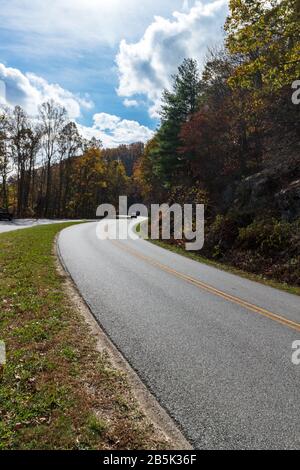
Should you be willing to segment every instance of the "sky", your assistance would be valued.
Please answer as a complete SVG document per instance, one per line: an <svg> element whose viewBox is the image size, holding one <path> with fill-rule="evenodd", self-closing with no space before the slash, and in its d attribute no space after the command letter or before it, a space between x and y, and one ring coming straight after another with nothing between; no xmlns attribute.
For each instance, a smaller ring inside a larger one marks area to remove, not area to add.
<svg viewBox="0 0 300 470"><path fill-rule="evenodd" d="M158 124L161 94L164 88L170 87L171 77L185 57L197 58L201 69L209 48L218 47L222 43L224 22L228 11L228 0L65 0L0 0L0 101L10 106L20 105L31 115L35 115L40 104L44 101L52 99L66 107L71 119L76 121L82 133L87 137L96 137L101 139L105 147L113 147L122 144L149 140Z"/></svg>

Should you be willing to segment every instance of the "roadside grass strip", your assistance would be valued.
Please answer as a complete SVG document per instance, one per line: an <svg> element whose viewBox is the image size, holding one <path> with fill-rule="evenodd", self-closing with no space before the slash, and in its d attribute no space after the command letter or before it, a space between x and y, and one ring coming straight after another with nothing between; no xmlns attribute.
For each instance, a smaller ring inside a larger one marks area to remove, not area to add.
<svg viewBox="0 0 300 470"><path fill-rule="evenodd" d="M96 340L84 319L64 292L64 277L58 273L53 247L54 240L59 231L73 224L65 224L42 226L0 235L0 335L2 358L0 378L0 449L161 449L166 447L166 442L151 423L145 418L134 397L124 373L114 368L106 352L101 353L96 348Z"/></svg>

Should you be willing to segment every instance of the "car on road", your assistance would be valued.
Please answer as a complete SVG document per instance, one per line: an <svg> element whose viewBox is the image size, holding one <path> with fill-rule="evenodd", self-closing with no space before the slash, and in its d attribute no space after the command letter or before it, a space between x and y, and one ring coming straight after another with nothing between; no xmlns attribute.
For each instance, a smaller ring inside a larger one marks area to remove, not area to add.
<svg viewBox="0 0 300 470"><path fill-rule="evenodd" d="M0 208L0 220L5 220L12 221L13 217L13 214L9 212L9 210L2 208Z"/></svg>

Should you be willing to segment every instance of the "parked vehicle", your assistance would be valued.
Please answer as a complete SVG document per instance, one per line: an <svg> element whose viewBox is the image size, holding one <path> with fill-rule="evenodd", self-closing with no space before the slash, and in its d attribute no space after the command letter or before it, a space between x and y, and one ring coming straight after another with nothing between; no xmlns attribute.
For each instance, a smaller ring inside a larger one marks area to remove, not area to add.
<svg viewBox="0 0 300 470"><path fill-rule="evenodd" d="M7 209L1 208L0 209L0 220L7 220L12 221L13 217L13 213L12 215Z"/></svg>

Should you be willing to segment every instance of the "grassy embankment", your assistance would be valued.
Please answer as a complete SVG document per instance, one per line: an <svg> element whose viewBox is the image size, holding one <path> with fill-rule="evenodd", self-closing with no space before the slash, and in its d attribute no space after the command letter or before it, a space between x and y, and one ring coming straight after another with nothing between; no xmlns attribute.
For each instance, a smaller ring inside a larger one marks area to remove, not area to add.
<svg viewBox="0 0 300 470"><path fill-rule="evenodd" d="M300 287L291 285L287 283L281 282L275 279L271 279L259 274L254 273L245 271L235 267L227 263L223 262L219 262L202 256L197 252L186 251L184 247L177 244L166 241L158 240L149 240L150 242L168 250L178 254L194 260L208 265L231 273L251 280L257 282L282 290L295 295L300 295ZM136 233L139 234L141 230L141 224L136 225Z"/></svg>
<svg viewBox="0 0 300 470"><path fill-rule="evenodd" d="M7 351L7 364L0 382L0 449L125 449L160 448L166 445L157 436L155 429L143 416L132 394L124 373L113 368L106 353L99 353L96 348L96 341L84 320L64 293L64 277L58 274L53 248L54 238L61 229L72 224L63 224L38 227L0 235L0 340L5 340Z"/></svg>
<svg viewBox="0 0 300 470"><path fill-rule="evenodd" d="M163 241L156 241L151 241L151 242L166 249L194 260L222 270L259 283L291 293L291 294L300 295L300 287L278 282L278 281L266 278L264 276L244 271L237 268L228 264L223 263L208 259L200 255L196 252L188 252L182 247Z"/></svg>

